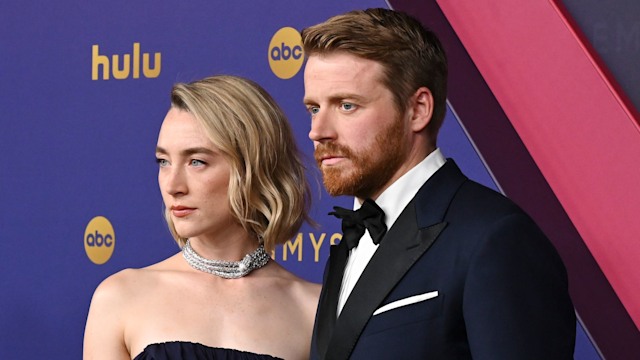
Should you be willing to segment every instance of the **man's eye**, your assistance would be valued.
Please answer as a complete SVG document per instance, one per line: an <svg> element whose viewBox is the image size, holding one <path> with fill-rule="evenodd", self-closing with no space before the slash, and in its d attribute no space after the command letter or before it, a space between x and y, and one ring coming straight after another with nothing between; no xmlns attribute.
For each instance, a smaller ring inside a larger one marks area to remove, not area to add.
<svg viewBox="0 0 640 360"><path fill-rule="evenodd" d="M356 105L351 103L342 103L341 106L342 109L346 111L351 111L355 109L356 107Z"/></svg>
<svg viewBox="0 0 640 360"><path fill-rule="evenodd" d="M310 106L309 108L308 106L308 110L311 115L314 115L318 113L319 111L319 107L314 106Z"/></svg>

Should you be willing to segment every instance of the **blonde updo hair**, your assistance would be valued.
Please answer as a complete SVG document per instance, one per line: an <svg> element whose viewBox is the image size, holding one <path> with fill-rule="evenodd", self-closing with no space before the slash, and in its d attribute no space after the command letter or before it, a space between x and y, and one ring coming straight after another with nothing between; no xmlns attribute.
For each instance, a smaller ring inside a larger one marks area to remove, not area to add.
<svg viewBox="0 0 640 360"><path fill-rule="evenodd" d="M282 244L294 236L304 221L312 222L308 215L311 200L309 187L305 175L305 169L287 118L274 100L263 88L253 81L236 76L220 75L189 83L174 84L171 94L172 107L189 112L202 124L209 138L228 161L231 169L228 191L229 202L233 216L246 231L262 239L267 251L271 251L278 244ZM187 240L177 234L169 213L165 208L165 219L174 238L181 248Z"/></svg>

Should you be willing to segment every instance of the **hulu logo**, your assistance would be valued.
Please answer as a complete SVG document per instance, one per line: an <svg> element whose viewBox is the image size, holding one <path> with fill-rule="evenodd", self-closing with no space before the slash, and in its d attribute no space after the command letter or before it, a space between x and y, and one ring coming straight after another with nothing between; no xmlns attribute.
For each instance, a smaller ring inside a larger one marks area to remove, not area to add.
<svg viewBox="0 0 640 360"><path fill-rule="evenodd" d="M98 80L100 70L102 70L102 80L108 80L112 74L113 78L121 80L129 78L131 74L134 79L140 78L140 72L142 71L143 76L147 78L156 78L160 75L161 69L161 53L157 52L154 54L153 69L150 64L150 53L142 53L142 67L141 64L141 56L140 43L133 43L133 54L112 55L110 60L109 55L101 55L99 52L99 45L92 45L92 80Z"/></svg>

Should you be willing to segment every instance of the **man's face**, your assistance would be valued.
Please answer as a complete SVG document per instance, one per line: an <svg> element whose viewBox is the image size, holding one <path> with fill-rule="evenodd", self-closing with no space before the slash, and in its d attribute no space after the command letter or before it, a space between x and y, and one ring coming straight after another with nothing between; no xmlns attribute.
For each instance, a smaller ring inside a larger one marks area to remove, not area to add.
<svg viewBox="0 0 640 360"><path fill-rule="evenodd" d="M322 173L327 192L332 195L353 195L362 199L369 197L374 199L401 175L400 170L408 154L408 131L403 114L399 114L394 103L393 94L381 83L383 67L377 62L345 53L335 53L326 55L311 55L307 62L304 75L305 93L304 102L311 115L311 127L309 138L314 142L315 158Z"/></svg>

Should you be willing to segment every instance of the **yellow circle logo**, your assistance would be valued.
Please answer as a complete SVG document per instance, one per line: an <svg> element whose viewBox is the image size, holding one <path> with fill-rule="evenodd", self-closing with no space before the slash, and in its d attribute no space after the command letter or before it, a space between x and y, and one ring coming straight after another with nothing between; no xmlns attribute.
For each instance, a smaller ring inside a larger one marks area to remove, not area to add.
<svg viewBox="0 0 640 360"><path fill-rule="evenodd" d="M268 56L270 66L272 71L278 78L285 79L291 78L298 73L304 60L304 54L303 52L300 33L295 29L291 27L284 27L277 31L272 38L270 43Z"/></svg>
<svg viewBox="0 0 640 360"><path fill-rule="evenodd" d="M106 263L111 257L113 253L115 245L115 235L113 227L109 220L102 216L95 216L88 224L85 230L84 239L84 246L87 255L92 262L99 265Z"/></svg>

